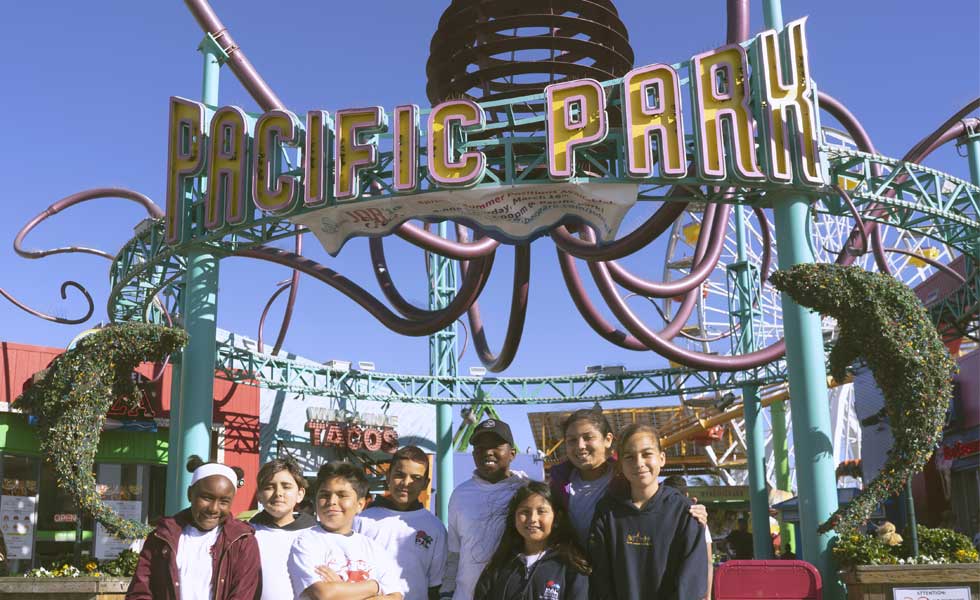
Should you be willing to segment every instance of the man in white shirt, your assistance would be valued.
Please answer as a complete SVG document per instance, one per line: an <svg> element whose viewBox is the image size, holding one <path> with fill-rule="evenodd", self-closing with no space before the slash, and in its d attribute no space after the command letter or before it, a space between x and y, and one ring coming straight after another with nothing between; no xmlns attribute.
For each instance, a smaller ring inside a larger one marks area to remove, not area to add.
<svg viewBox="0 0 980 600"><path fill-rule="evenodd" d="M463 483L454 490L449 505L448 550L449 554L440 598L456 600L471 600L479 577L498 545L506 524L506 508L515 491L530 479L525 473L509 470L516 453L513 438L508 424L497 419L489 419L479 424L471 437L472 453L475 465L474 477Z"/></svg>
<svg viewBox="0 0 980 600"><path fill-rule="evenodd" d="M364 534L392 552L400 570L400 576L408 587L404 600L438 600L439 588L442 583L447 555L447 532L441 521L419 502L419 496L429 483L429 457L417 446L406 446L396 451L389 464L386 495L376 498L373 504L354 519L354 531Z"/></svg>
<svg viewBox="0 0 980 600"><path fill-rule="evenodd" d="M286 565L292 585L293 597L297 600L327 600L340 597L351 600L381 599L388 600L403 600L405 587L391 553L371 539L353 531L352 524L355 516L364 509L369 485L363 469L346 462L331 462L319 469L315 491L318 525L302 532L293 544Z"/></svg>

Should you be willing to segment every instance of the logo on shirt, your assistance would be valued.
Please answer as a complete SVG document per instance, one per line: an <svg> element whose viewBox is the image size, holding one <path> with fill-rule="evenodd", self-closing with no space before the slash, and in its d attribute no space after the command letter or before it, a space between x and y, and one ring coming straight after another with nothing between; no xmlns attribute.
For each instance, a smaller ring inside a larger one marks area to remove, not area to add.
<svg viewBox="0 0 980 600"><path fill-rule="evenodd" d="M427 534L424 530L420 530L416 532L415 539L415 544L424 548L428 550L433 542L433 538Z"/></svg>
<svg viewBox="0 0 980 600"><path fill-rule="evenodd" d="M649 536L645 535L640 532L632 534L627 534L626 539L626 543L627 545L651 547L652 545L651 539Z"/></svg>
<svg viewBox="0 0 980 600"><path fill-rule="evenodd" d="M561 585L554 581L550 580L546 583L546 587L539 600L560 600L560 595Z"/></svg>
<svg viewBox="0 0 980 600"><path fill-rule="evenodd" d="M360 560L351 560L344 557L336 557L328 555L324 561L324 565L341 577L342 581L355 582L366 581L371 579L371 570L370 566L366 561Z"/></svg>

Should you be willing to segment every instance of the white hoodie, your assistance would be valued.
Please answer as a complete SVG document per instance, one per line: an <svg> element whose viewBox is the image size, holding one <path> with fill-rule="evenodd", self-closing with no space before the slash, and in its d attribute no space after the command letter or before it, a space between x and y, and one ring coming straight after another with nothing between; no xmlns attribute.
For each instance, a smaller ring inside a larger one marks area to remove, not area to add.
<svg viewBox="0 0 980 600"><path fill-rule="evenodd" d="M455 575L455 589L452 600L471 600L479 577L495 551L505 529L507 506L516 490L530 480L526 473L512 470L508 477L497 483L491 483L479 477L474 470L474 476L460 485L453 491L449 504L448 553L458 555L458 564ZM452 591L452 560L449 561L443 590Z"/></svg>

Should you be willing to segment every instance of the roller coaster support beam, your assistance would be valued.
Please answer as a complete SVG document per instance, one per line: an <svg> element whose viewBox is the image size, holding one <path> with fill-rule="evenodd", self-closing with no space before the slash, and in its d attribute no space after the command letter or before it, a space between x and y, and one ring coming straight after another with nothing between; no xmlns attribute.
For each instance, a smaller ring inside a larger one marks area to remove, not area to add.
<svg viewBox="0 0 980 600"><path fill-rule="evenodd" d="M766 486L764 420L761 418L762 410L758 386L748 385L742 388L748 467L748 483L753 535L754 558L760 560L772 558L772 546L769 530L768 496ZM737 256L737 262L730 266L729 280L734 284L736 293L729 296L737 303L730 311L733 329L738 332L733 341L735 345L734 353L746 354L758 349L754 335L754 323L758 296L757 292L759 279L757 269L747 261L745 216L743 206L734 206Z"/></svg>
<svg viewBox="0 0 980 600"><path fill-rule="evenodd" d="M437 453L436 486L437 514L444 524L448 526L448 510L450 497L454 486L453 477L453 428L452 405L440 402L437 406ZM457 342L457 331L455 323L429 337L430 375L445 379L438 388L454 397L458 394L454 382L458 375ZM432 311L443 309L451 303L457 288L457 278L456 265L451 259L429 252L429 306ZM444 221L438 224L438 234L444 238L448 236L448 222ZM430 390L430 395L438 395L437 390Z"/></svg>
<svg viewBox="0 0 980 600"><path fill-rule="evenodd" d="M970 130L964 137L967 148L967 154L969 165L970 178L972 183L976 185L980 185L980 129L975 130ZM971 273L976 267L980 266L975 263L971 265L969 255L965 269L965 273ZM980 258L980 239L975 242L975 253Z"/></svg>
<svg viewBox="0 0 980 600"><path fill-rule="evenodd" d="M186 491L190 484L191 474L186 471L185 465L189 457L196 454L206 460L210 460L213 411L214 358L216 351L216 326L219 259L195 247L188 252L184 284L183 307L184 326L190 338L182 354L179 384L180 388L178 404L172 408L169 444L170 450L167 474L166 514L174 514L187 505ZM220 68L225 55L210 36L206 36L199 48L204 58L202 102L213 106L217 105Z"/></svg>
<svg viewBox="0 0 980 600"><path fill-rule="evenodd" d="M822 577L825 600L843 600L846 594L837 574L830 547L833 537L830 533L821 534L816 530L838 508L834 458L822 335L819 315L797 304L785 293L781 300L792 412L792 419L802 541L802 558L815 565ZM814 262L806 241L808 226L809 203L806 197L798 194L777 192L772 202L774 217L779 268L786 270L797 264ZM780 31L784 28L780 0L763 0L765 27ZM781 65L787 66L786 56Z"/></svg>
<svg viewBox="0 0 980 600"><path fill-rule="evenodd" d="M802 558L815 565L821 574L826 598L830 600L843 600L843 590L838 579L830 547L833 535L817 533L818 526L832 515L838 505L826 376L821 328L819 315L802 307L783 294L782 307L792 413L792 420L802 539ZM780 194L773 200L779 268L786 270L797 264L814 261L805 241L809 203L806 197L793 194Z"/></svg>
<svg viewBox="0 0 980 600"><path fill-rule="evenodd" d="M791 491L791 481L789 463L786 407L785 403L773 403L770 409L773 469L776 489L787 491ZM780 528L780 536L783 547L796 554L796 529L790 524L781 521Z"/></svg>

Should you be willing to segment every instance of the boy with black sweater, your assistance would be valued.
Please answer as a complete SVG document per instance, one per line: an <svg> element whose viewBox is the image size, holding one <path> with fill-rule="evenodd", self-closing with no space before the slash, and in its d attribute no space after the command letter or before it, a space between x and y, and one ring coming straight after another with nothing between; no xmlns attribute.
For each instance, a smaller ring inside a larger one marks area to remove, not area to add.
<svg viewBox="0 0 980 600"><path fill-rule="evenodd" d="M690 501L675 489L659 485L658 477L665 460L656 429L648 425L636 424L627 427L620 433L619 452L621 473L629 483L629 493L618 492L618 486L613 486L597 507L590 534L589 553L593 569L590 579L590 600L695 600L706 596L708 563L704 527L689 514Z"/></svg>

